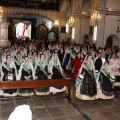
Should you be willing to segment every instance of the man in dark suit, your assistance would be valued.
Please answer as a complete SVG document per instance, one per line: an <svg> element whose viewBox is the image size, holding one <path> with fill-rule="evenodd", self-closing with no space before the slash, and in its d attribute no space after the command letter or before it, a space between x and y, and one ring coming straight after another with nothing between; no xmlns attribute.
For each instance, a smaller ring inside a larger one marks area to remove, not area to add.
<svg viewBox="0 0 120 120"><path fill-rule="evenodd" d="M100 58L97 59L95 63L95 70L101 71L100 70L102 66L106 61L105 56L105 52L101 52Z"/></svg>

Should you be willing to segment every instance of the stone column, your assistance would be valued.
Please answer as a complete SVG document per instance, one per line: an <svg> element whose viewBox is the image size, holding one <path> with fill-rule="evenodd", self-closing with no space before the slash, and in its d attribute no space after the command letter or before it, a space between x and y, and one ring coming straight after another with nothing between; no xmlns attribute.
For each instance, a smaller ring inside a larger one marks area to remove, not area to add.
<svg viewBox="0 0 120 120"><path fill-rule="evenodd" d="M80 40L81 32L81 19L82 21L81 16L80 14L75 14L75 25L74 26L75 30L75 34L74 41L77 43L81 43L81 38Z"/></svg>
<svg viewBox="0 0 120 120"><path fill-rule="evenodd" d="M66 28L65 30L66 26L67 18L65 17L66 18L61 18L60 21L60 30L59 28L60 32L59 36L60 34L60 39L62 42L62 40L66 41Z"/></svg>
<svg viewBox="0 0 120 120"><path fill-rule="evenodd" d="M0 48L7 47L11 44L9 42L8 39L8 22L2 22L4 21L0 22Z"/></svg>
<svg viewBox="0 0 120 120"><path fill-rule="evenodd" d="M104 37L105 23L105 19L106 15L105 14L101 14L101 18L102 17L100 21L98 22L97 29L97 36L96 45L97 49L99 47L104 47L103 44L104 46L103 41L104 41Z"/></svg>

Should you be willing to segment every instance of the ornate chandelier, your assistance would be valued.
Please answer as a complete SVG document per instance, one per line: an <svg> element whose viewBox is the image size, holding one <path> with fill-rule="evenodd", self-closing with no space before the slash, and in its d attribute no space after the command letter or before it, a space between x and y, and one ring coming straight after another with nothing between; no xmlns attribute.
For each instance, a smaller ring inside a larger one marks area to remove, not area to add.
<svg viewBox="0 0 120 120"><path fill-rule="evenodd" d="M59 21L57 20L55 20L54 23L55 26L59 26Z"/></svg>
<svg viewBox="0 0 120 120"><path fill-rule="evenodd" d="M75 21L73 16L72 16L68 19L68 24L69 22L70 26L74 26Z"/></svg>
<svg viewBox="0 0 120 120"><path fill-rule="evenodd" d="M1 6L0 7L0 21L2 21L3 14L3 10Z"/></svg>
<svg viewBox="0 0 120 120"><path fill-rule="evenodd" d="M99 11L94 11L91 17L91 25L97 25L101 18L101 15L97 12Z"/></svg>

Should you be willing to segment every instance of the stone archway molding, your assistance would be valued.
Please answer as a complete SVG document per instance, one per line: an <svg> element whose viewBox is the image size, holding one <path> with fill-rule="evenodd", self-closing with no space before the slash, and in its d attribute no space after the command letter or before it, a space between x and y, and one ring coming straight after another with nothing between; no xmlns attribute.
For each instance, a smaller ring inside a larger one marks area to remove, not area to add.
<svg viewBox="0 0 120 120"><path fill-rule="evenodd" d="M46 10L39 9L35 9L27 8L29 9L24 8L12 7L3 7L3 14L6 15L14 14L21 15L39 15L49 19L49 20L54 21L59 18L59 12L58 11Z"/></svg>

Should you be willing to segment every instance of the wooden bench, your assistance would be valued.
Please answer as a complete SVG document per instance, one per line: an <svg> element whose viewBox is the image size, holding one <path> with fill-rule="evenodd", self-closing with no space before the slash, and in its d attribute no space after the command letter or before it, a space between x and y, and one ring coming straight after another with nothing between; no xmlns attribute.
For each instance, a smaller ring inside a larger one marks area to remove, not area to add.
<svg viewBox="0 0 120 120"><path fill-rule="evenodd" d="M116 76L115 75L116 79L114 86L120 86L120 76Z"/></svg>
<svg viewBox="0 0 120 120"><path fill-rule="evenodd" d="M71 79L69 78L65 79L56 79L42 80L34 80L26 81L28 80L21 81L23 80L19 81L20 80L14 81L1 81L0 84L0 89L13 89L28 88L33 88L34 90L34 95L36 95L36 88L41 87L45 87L60 86L66 86L67 88L67 92L64 94L71 99Z"/></svg>

